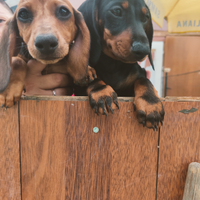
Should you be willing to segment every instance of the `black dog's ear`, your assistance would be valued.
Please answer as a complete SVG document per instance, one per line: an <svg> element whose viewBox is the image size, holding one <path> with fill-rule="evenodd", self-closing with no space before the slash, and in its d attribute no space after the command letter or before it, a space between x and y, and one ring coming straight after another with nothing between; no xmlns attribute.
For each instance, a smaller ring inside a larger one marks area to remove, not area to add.
<svg viewBox="0 0 200 200"><path fill-rule="evenodd" d="M4 26L3 31L0 42L0 93L4 91L6 88L8 84L10 78L11 68L11 63L12 57L17 55L19 53L22 39L20 39L15 15L9 20L8 20Z"/></svg>
<svg viewBox="0 0 200 200"><path fill-rule="evenodd" d="M80 6L78 10L83 14L85 21L89 29L91 37L91 41L90 56L90 65L92 66L97 63L100 57L101 53L101 44L99 27L98 22L98 16L99 0L95 0L91 1L86 1Z"/></svg>
<svg viewBox="0 0 200 200"><path fill-rule="evenodd" d="M150 49L151 51L153 36L153 26L152 21L151 14L150 14L150 18L147 26L146 33L148 38ZM154 70L155 70L153 61L151 52L148 56L150 63L153 69ZM148 7L149 6L146 6L149 11L149 14L150 12L150 11Z"/></svg>

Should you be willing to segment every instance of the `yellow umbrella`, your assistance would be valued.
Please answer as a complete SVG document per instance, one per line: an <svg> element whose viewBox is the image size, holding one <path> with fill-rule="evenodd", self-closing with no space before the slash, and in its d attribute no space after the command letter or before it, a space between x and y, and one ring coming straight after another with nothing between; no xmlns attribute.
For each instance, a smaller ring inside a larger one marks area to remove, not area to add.
<svg viewBox="0 0 200 200"><path fill-rule="evenodd" d="M200 32L200 0L145 0L145 1L149 8L150 8L153 20L161 27L163 26L163 20L166 16L167 19L168 25L168 31L172 33L196 32Z"/></svg>

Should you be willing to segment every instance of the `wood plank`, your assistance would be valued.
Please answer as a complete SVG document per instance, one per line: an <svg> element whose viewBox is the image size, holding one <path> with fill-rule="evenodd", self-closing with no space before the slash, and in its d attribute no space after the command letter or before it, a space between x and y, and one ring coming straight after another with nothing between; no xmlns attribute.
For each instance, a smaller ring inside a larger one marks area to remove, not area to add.
<svg viewBox="0 0 200 200"><path fill-rule="evenodd" d="M19 134L18 113L18 105L16 105L12 108L8 109L5 111L4 109L0 109L0 160L0 200L21 200L21 196L20 175L20 164L19 143Z"/></svg>
<svg viewBox="0 0 200 200"><path fill-rule="evenodd" d="M186 182L184 190L183 200L199 200L200 198L200 164L198 163L194 163L194 162L189 165L187 175Z"/></svg>
<svg viewBox="0 0 200 200"><path fill-rule="evenodd" d="M30 100L43 101L41 100L50 101L88 101L88 97L86 96L73 96L75 97L69 96L25 96L21 99L24 100ZM173 97L168 96L164 98L161 98L161 101L174 102L200 102L200 97L177 97L173 96ZM134 101L134 97L118 97L118 101L121 102L132 102Z"/></svg>
<svg viewBox="0 0 200 200"><path fill-rule="evenodd" d="M20 118L21 136L20 141L21 139L22 181L22 200L39 200L43 200L55 199L64 200L65 194L65 179L64 181L65 173L65 154L66 150L65 135L65 125L64 102L49 102L45 101L41 102L31 101L21 101L20 106Z"/></svg>
<svg viewBox="0 0 200 200"><path fill-rule="evenodd" d="M164 102L165 112L166 110L164 125L161 130L160 141L160 148L158 182L158 200L182 200L184 188L188 166L191 162L200 162L200 150L199 146L200 142L200 108L200 102L189 102L185 103L179 102ZM181 110L186 109L190 110L191 108L195 108L199 109L198 111L193 113L187 114L180 113Z"/></svg>
<svg viewBox="0 0 200 200"><path fill-rule="evenodd" d="M131 102L126 102L120 103L120 110L113 115L105 116L96 116L91 110L88 102L65 101L38 101L29 101L21 101L20 107L21 125L22 173L22 197L29 200L42 199L60 200L64 199L69 200L92 200L96 199L107 200L138 199L155 199L156 187L157 153L157 149L158 133L150 130L141 128L137 121L132 111L133 107ZM96 133L93 132L93 127L98 127L100 132Z"/></svg>

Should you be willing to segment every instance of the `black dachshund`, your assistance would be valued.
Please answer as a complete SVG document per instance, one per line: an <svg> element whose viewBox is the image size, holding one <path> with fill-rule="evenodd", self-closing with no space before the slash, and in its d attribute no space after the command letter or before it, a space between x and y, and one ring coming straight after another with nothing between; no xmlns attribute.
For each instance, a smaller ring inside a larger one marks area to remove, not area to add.
<svg viewBox="0 0 200 200"><path fill-rule="evenodd" d="M164 111L163 106L154 87L146 77L146 71L139 66L137 62L144 60L148 56L153 68L154 68L151 55L151 47L153 35L153 30L151 16L149 9L143 0L86 0L78 9L83 15L90 32L91 38L90 65L96 70L98 78L90 84L87 90L89 97L91 106L95 111L96 113L107 114L107 112L111 112L118 107L117 96L135 96L134 104L139 123L145 125L149 128L158 129L159 125L163 123L164 117Z"/></svg>

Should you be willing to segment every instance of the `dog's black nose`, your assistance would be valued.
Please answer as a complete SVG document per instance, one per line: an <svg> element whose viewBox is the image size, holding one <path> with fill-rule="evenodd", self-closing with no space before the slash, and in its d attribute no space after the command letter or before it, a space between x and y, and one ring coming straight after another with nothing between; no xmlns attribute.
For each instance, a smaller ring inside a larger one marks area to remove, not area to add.
<svg viewBox="0 0 200 200"><path fill-rule="evenodd" d="M37 49L38 50L43 54L49 54L53 53L58 46L58 42L57 38L53 35L47 34L49 35L40 35L36 37L35 41L35 45Z"/></svg>
<svg viewBox="0 0 200 200"><path fill-rule="evenodd" d="M132 45L131 50L132 48L132 51L138 60L143 59L146 55L150 54L150 50L149 46L138 42L134 42Z"/></svg>

